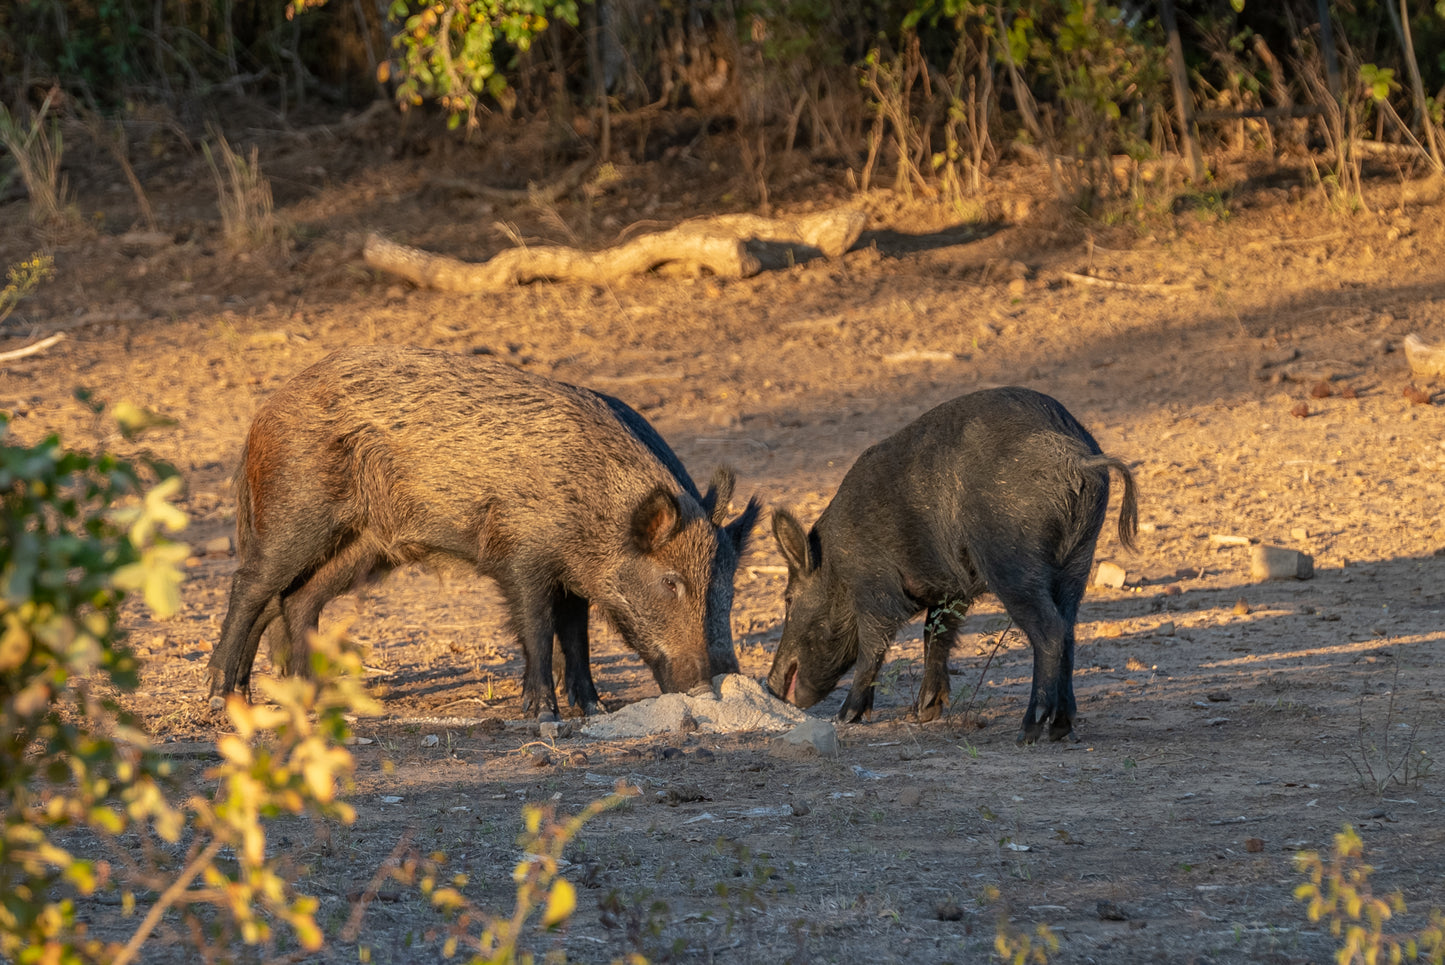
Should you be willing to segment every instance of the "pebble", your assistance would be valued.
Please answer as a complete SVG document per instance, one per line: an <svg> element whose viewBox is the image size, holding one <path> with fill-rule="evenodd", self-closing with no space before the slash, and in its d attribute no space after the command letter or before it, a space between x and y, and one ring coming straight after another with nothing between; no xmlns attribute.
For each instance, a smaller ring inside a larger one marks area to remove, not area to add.
<svg viewBox="0 0 1445 965"><path fill-rule="evenodd" d="M557 720L559 721L540 721L539 726L539 734L544 739L556 739L570 737L572 730L572 724L568 721Z"/></svg>
<svg viewBox="0 0 1445 965"><path fill-rule="evenodd" d="M203 544L203 553L207 556L220 556L229 555L232 551L232 540L230 536L222 536L209 540Z"/></svg>
<svg viewBox="0 0 1445 965"><path fill-rule="evenodd" d="M1127 921L1130 917L1119 905L1114 902L1106 900L1099 900L1096 906L1096 914L1100 920L1111 921Z"/></svg>

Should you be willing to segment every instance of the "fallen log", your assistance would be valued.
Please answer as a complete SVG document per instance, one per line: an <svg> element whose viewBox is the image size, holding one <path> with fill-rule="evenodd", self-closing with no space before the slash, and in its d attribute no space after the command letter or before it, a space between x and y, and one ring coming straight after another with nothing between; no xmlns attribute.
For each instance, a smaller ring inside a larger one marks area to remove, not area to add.
<svg viewBox="0 0 1445 965"><path fill-rule="evenodd" d="M705 270L723 278L749 277L762 269L762 260L748 248L749 243L803 247L833 258L854 244L866 224L865 212L848 209L793 219L770 219L741 213L687 222L669 230L639 236L611 248L593 252L564 246L519 247L499 253L485 263L472 263L402 245L372 234L365 243L362 256L369 267L404 278L419 286L454 292L486 292L542 280L605 284L623 275L644 273L665 266L695 273Z"/></svg>

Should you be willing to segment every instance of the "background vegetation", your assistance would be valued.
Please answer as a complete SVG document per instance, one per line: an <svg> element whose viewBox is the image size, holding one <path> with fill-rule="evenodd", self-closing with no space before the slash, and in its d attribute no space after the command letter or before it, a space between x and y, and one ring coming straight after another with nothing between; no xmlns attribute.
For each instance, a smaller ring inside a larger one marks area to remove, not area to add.
<svg viewBox="0 0 1445 965"><path fill-rule="evenodd" d="M229 0L19 0L0 8L0 97L18 119L31 112L117 118L161 108L183 125L215 124L230 97L268 106L284 116L312 106L360 106L383 96L472 130L486 118L554 121L573 154L644 155L658 147L652 134L683 117L712 131L733 131L764 205L770 158L799 149L850 167L866 188L885 170L899 189L959 197L980 192L990 170L1011 150L1048 160L1060 191L1084 199L1126 191L1141 162L1177 154L1180 132L1157 3L1112 5L1091 0L891 0L735 0L719 3L622 0ZM1352 144L1389 141L1397 160L1439 168L1445 81L1445 2L1332 2L1327 34L1312 0L1265 4L1229 0L1180 0L1177 9L1191 108L1204 113L1207 149L1327 150L1335 179L1348 181ZM1266 112L1270 118L1222 121L1210 112ZM622 125L638 136L614 136Z"/></svg>

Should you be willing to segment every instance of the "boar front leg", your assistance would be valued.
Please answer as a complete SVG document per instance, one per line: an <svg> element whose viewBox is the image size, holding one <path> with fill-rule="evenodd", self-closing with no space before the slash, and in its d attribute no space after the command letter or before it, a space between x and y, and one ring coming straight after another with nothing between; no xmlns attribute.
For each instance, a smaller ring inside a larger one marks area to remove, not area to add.
<svg viewBox="0 0 1445 965"><path fill-rule="evenodd" d="M589 600L559 587L553 600L553 616L558 644L562 655L565 686L569 703L588 715L608 712L598 695L590 668L590 654L588 624L589 614Z"/></svg>
<svg viewBox="0 0 1445 965"><path fill-rule="evenodd" d="M521 643L524 657L523 715L535 714L539 721L556 721L560 717L553 680L552 657L556 628L553 615L553 590L530 581L504 578L498 580L509 609L511 628Z"/></svg>
<svg viewBox="0 0 1445 965"><path fill-rule="evenodd" d="M855 664L851 689L839 713L839 719L848 722L857 722L872 711L878 674L896 629L881 626L874 620L868 619L859 615L858 622L859 655Z"/></svg>
<svg viewBox="0 0 1445 965"><path fill-rule="evenodd" d="M926 615L924 637L924 675L918 696L913 709L918 722L927 722L938 718L948 706L951 689L947 663L971 601L965 598L930 607Z"/></svg>

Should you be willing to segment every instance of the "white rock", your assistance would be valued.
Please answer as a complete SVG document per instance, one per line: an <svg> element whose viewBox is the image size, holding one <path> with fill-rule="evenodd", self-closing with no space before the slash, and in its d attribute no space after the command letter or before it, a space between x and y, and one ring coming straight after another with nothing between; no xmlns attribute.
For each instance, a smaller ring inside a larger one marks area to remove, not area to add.
<svg viewBox="0 0 1445 965"><path fill-rule="evenodd" d="M1251 556L1251 575L1256 580L1289 579L1307 580L1314 576L1313 558L1307 554L1284 547L1263 544L1253 548Z"/></svg>
<svg viewBox="0 0 1445 965"><path fill-rule="evenodd" d="M1119 589L1125 585L1126 579L1126 572L1123 567L1111 561L1104 561L1099 564L1094 579L1094 585L1104 587Z"/></svg>
<svg viewBox="0 0 1445 965"><path fill-rule="evenodd" d="M1445 346L1431 346L1417 335L1412 333L1403 340L1405 356L1413 374L1424 377L1432 377L1445 375Z"/></svg>

